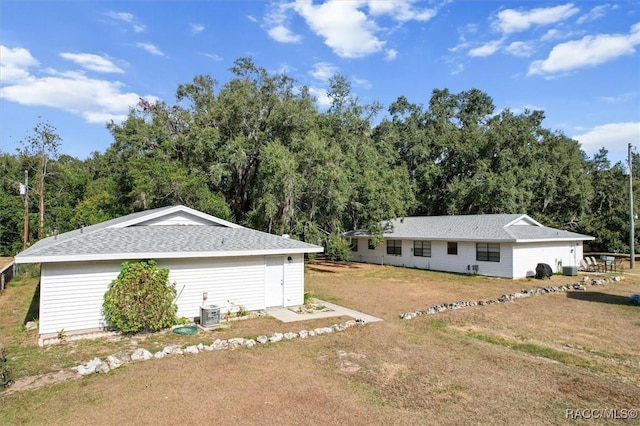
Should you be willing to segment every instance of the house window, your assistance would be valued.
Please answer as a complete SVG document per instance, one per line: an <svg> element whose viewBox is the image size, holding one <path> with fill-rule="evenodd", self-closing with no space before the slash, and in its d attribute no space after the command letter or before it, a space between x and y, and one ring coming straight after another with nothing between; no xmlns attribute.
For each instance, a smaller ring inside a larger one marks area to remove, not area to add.
<svg viewBox="0 0 640 426"><path fill-rule="evenodd" d="M387 240L387 254L392 255L401 255L402 253L401 240Z"/></svg>
<svg viewBox="0 0 640 426"><path fill-rule="evenodd" d="M413 254L414 256L423 257L431 257L431 242L429 241L414 241Z"/></svg>
<svg viewBox="0 0 640 426"><path fill-rule="evenodd" d="M368 249L370 250L374 250L375 248L373 242L373 240L372 239L368 239Z"/></svg>
<svg viewBox="0 0 640 426"><path fill-rule="evenodd" d="M476 260L481 261L500 262L500 243L476 243Z"/></svg>
<svg viewBox="0 0 640 426"><path fill-rule="evenodd" d="M452 255L457 255L458 253L458 243L456 242L447 242L447 254Z"/></svg>
<svg viewBox="0 0 640 426"><path fill-rule="evenodd" d="M352 252L357 252L358 250L358 239L355 238L350 240L350 248Z"/></svg>

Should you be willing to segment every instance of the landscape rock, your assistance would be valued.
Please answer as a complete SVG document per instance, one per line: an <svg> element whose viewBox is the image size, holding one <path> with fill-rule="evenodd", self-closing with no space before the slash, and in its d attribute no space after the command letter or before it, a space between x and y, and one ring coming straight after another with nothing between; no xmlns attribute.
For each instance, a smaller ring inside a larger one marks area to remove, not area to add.
<svg viewBox="0 0 640 426"><path fill-rule="evenodd" d="M159 351L154 354L154 358L159 359L160 359L164 358L167 354L163 351Z"/></svg>
<svg viewBox="0 0 640 426"><path fill-rule="evenodd" d="M132 353L131 358L132 361L143 361L151 359L154 356L149 351L143 348L138 348Z"/></svg>
<svg viewBox="0 0 640 426"><path fill-rule="evenodd" d="M299 338L304 339L308 337L309 337L309 332L306 330L301 330L298 334Z"/></svg>
<svg viewBox="0 0 640 426"><path fill-rule="evenodd" d="M280 333L276 332L277 333L273 333L273 335L269 338L269 342L272 343L276 343L282 340L284 336L282 335L284 334Z"/></svg>
<svg viewBox="0 0 640 426"><path fill-rule="evenodd" d="M289 340L295 339L298 335L295 333L292 332L288 332L284 334L284 339Z"/></svg>
<svg viewBox="0 0 640 426"><path fill-rule="evenodd" d="M75 367L75 369L79 374L84 376L87 375L92 374L96 372L96 368L102 364L102 360L100 358L96 357L95 358L88 362L88 363Z"/></svg>
<svg viewBox="0 0 640 426"><path fill-rule="evenodd" d="M108 363L103 361L97 367L96 365L95 372L98 373L108 373L110 370Z"/></svg>
<svg viewBox="0 0 640 426"><path fill-rule="evenodd" d="M268 337L264 335L261 335L256 338L256 341L261 344L265 344L268 343L269 339Z"/></svg>
<svg viewBox="0 0 640 426"><path fill-rule="evenodd" d="M184 348L183 353L186 354L196 354L200 352L198 349L199 348L195 345L191 345Z"/></svg>
<svg viewBox="0 0 640 426"><path fill-rule="evenodd" d="M27 331L36 330L38 327L37 323L33 321L28 321L25 325L25 330Z"/></svg>
<svg viewBox="0 0 640 426"><path fill-rule="evenodd" d="M165 354L170 355L168 354L175 355L179 355L183 354L182 346L178 345L169 345L164 348L163 351Z"/></svg>
<svg viewBox="0 0 640 426"><path fill-rule="evenodd" d="M109 355L108 357L107 355L106 361L108 364L110 369L115 369L121 366L122 365L122 361L117 357L113 355Z"/></svg>

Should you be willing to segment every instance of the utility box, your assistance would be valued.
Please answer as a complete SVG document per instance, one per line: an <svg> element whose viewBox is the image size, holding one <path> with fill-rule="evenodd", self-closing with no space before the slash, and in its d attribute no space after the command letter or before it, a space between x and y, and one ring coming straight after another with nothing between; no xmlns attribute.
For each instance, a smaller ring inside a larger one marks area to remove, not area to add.
<svg viewBox="0 0 640 426"><path fill-rule="evenodd" d="M200 308L200 325L203 327L211 327L215 326L220 325L220 307L216 305L202 305Z"/></svg>
<svg viewBox="0 0 640 426"><path fill-rule="evenodd" d="M578 274L578 270L577 266L563 266L563 275L566 276L577 276Z"/></svg>

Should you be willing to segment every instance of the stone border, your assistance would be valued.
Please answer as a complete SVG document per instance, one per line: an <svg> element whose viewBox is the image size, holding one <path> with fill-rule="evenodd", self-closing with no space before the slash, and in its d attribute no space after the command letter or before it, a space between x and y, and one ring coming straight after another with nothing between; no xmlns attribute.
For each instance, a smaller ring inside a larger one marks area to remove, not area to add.
<svg viewBox="0 0 640 426"><path fill-rule="evenodd" d="M131 353L123 352L107 356L105 360L96 357L87 363L70 368L82 376L98 373L106 373L131 361L145 361L151 359L160 359L166 356L177 355L197 354L201 352L209 352L223 350L230 350L242 348L250 348L260 345L265 345L279 342L285 340L303 339L336 332L340 332L365 322L358 320L349 320L344 322L325 327L321 327L310 330L302 330L298 332L274 333L270 336L261 335L254 339L246 339L241 337L226 339L216 339L210 346L201 343L184 347L180 345L169 345L154 354L143 348L138 348Z"/></svg>
<svg viewBox="0 0 640 426"><path fill-rule="evenodd" d="M435 305L424 310L404 313L399 315L400 319L412 319L424 315L429 315L438 313L449 310L454 310L478 306L486 306L513 301L520 298L530 297L530 296L560 292L564 292L572 290L582 291L586 290L586 285L599 286L611 282L619 282L624 278L620 276L615 277L590 280L589 277L584 277L581 282L572 283L559 286L548 286L522 290L519 292L503 295L500 298L475 301L462 301L446 304Z"/></svg>

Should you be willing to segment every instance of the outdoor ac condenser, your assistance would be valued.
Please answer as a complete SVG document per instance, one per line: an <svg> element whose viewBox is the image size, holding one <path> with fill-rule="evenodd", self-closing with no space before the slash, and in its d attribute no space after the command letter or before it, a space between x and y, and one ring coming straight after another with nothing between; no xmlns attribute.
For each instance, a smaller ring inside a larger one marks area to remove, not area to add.
<svg viewBox="0 0 640 426"><path fill-rule="evenodd" d="M220 310L219 306L215 305L202 305L200 308L200 325L203 327L209 327L216 326L220 324Z"/></svg>

